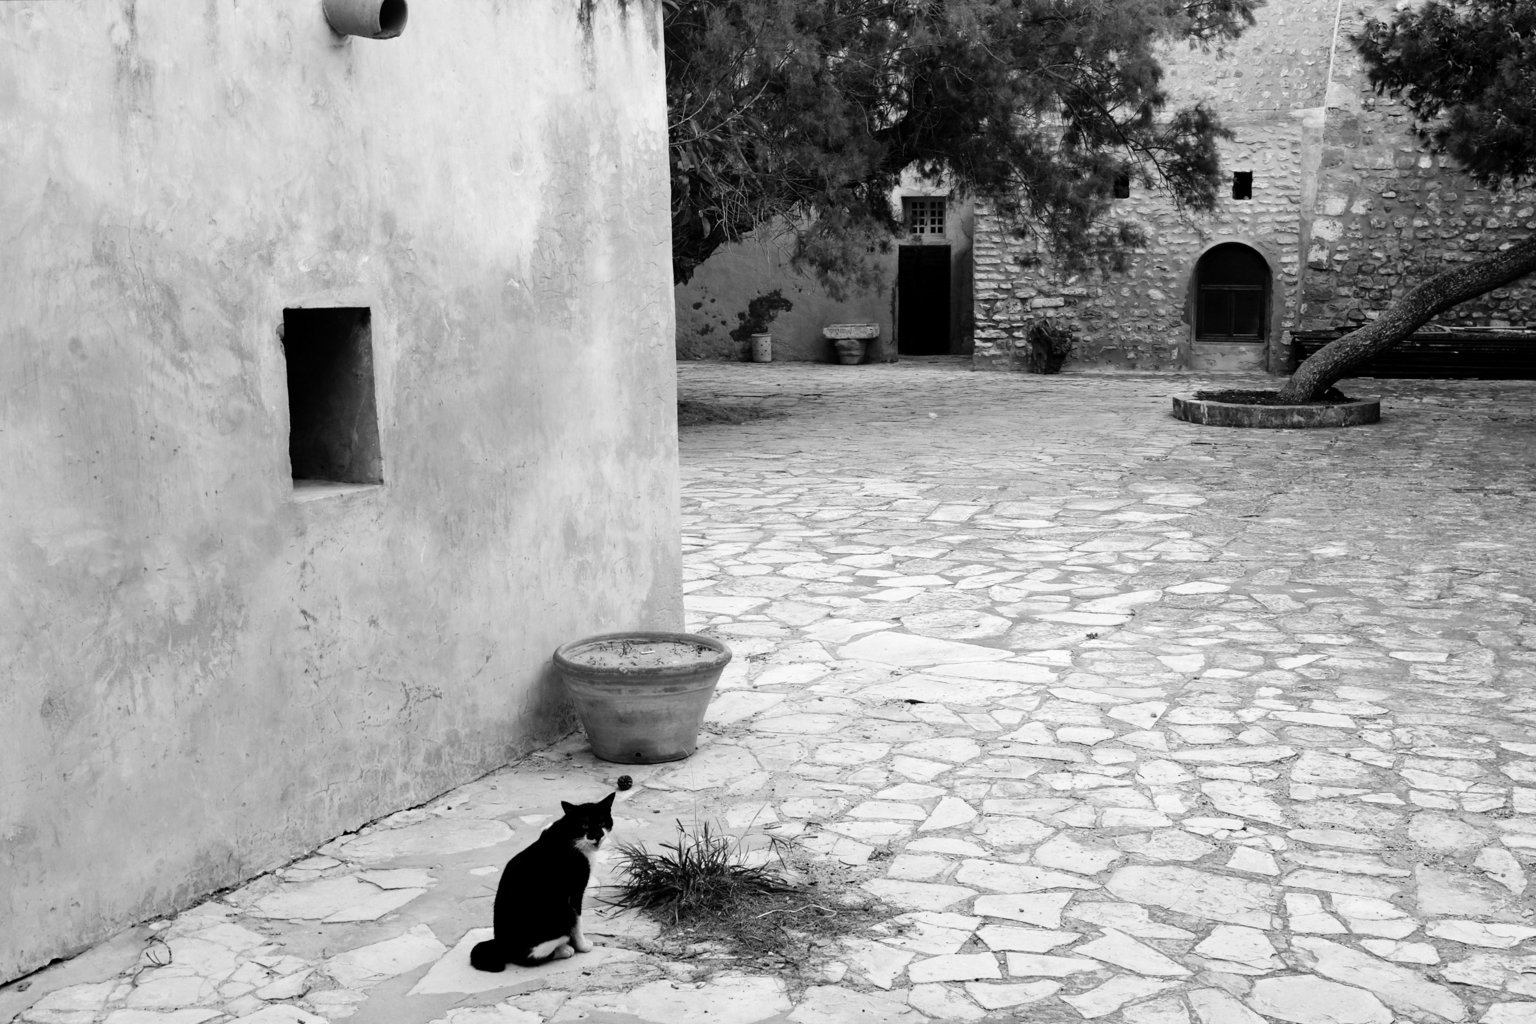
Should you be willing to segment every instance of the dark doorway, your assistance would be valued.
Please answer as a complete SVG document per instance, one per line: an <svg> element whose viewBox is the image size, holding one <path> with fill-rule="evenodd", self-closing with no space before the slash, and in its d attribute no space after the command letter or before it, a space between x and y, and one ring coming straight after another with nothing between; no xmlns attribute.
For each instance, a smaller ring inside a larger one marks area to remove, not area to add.
<svg viewBox="0 0 1536 1024"><path fill-rule="evenodd" d="M897 293L898 313L896 332L898 353L902 355L927 355L950 353L950 275L951 247L947 245L915 245L899 247Z"/></svg>
<svg viewBox="0 0 1536 1024"><path fill-rule="evenodd" d="M1267 263L1253 248L1237 243L1226 243L1214 247L1202 256L1197 265L1196 339L1204 341L1257 341L1266 337L1267 298L1270 276Z"/></svg>

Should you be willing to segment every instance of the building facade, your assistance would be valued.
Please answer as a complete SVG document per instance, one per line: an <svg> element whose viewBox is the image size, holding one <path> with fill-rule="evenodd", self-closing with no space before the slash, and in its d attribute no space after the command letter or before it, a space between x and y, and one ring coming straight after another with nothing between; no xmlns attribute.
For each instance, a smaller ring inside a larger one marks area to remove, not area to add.
<svg viewBox="0 0 1536 1024"><path fill-rule="evenodd" d="M771 324L773 360L837 362L832 343L822 334L825 326L840 323L871 323L880 326L880 340L866 347L866 361L892 361L903 355L970 355L973 313L972 258L973 205L947 188L907 174L890 199L906 230L895 239L887 252L872 255L879 283L874 288L834 297L816 281L792 268L785 236L769 232L723 249L700 266L691 281L676 288L678 358L744 360L751 356L749 342L730 336L751 299L774 288L794 305Z"/></svg>
<svg viewBox="0 0 1536 1024"><path fill-rule="evenodd" d="M0 381L0 982L284 862L334 836L470 780L571 727L549 665L558 643L613 628L678 628L682 621L664 91L659 5L653 0L417 5L398 38L379 40L333 32L318 0L272 5L17 2L0 4ZM403 21L404 0L379 0Z"/></svg>
<svg viewBox="0 0 1536 1024"><path fill-rule="evenodd" d="M1273 0L1256 11L1257 23L1221 52L1179 48L1165 55L1173 108L1204 101L1234 133L1222 146L1223 186L1217 208L1207 213L1180 211L1161 195L1133 185L1115 204L1114 215L1139 225L1150 239L1122 274L1066 276L1054 270L1032 241L1018 237L983 203L977 208L975 245L976 287L974 366L993 370L1022 368L1029 326L1040 318L1073 328L1079 340L1071 365L1153 370L1250 370L1284 373L1292 369L1291 332L1353 327L1373 318L1405 290L1450 262L1475 259L1536 227L1536 191L1478 189L1446 159L1431 157L1416 144L1404 108L1372 92L1350 38L1369 17L1389 18L1392 7L1361 11L1336 0ZM1442 326L1517 327L1536 324L1536 285L1528 283L1492 293L1438 317Z"/></svg>

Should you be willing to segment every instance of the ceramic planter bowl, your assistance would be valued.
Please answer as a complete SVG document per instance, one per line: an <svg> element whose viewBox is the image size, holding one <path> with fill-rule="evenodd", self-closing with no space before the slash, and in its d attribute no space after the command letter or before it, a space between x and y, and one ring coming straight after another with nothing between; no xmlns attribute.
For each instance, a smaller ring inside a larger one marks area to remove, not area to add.
<svg viewBox="0 0 1536 1024"><path fill-rule="evenodd" d="M605 761L628 764L652 764L686 758L694 752L700 727L721 673L732 657L728 648L717 639L688 633L650 632L625 632L599 635L567 643L556 650L552 658L596 756Z"/></svg>

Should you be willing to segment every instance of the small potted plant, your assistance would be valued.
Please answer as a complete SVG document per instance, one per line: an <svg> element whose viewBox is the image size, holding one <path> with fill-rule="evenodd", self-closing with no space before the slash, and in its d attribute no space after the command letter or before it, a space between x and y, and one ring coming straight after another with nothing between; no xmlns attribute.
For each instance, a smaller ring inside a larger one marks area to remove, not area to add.
<svg viewBox="0 0 1536 1024"><path fill-rule="evenodd" d="M552 658L597 757L614 763L649 764L686 758L696 750L699 729L721 673L733 656L724 643L711 637L685 633L635 631L597 635L560 646Z"/></svg>
<svg viewBox="0 0 1536 1024"><path fill-rule="evenodd" d="M745 311L737 313L738 326L730 331L730 336L736 341L750 344L749 353L752 362L771 362L771 340L770 327L779 314L793 310L793 302L783 297L778 288L761 294L750 300Z"/></svg>
<svg viewBox="0 0 1536 1024"><path fill-rule="evenodd" d="M1076 333L1068 326L1044 319L1031 322L1027 332L1025 357L1027 370L1032 373L1047 374L1059 373L1066 360L1071 356L1076 346Z"/></svg>

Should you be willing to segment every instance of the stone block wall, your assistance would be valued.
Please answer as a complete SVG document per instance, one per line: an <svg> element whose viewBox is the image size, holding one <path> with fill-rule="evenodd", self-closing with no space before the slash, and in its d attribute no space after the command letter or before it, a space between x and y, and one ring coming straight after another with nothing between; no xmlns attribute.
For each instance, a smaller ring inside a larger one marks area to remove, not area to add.
<svg viewBox="0 0 1536 1024"><path fill-rule="evenodd" d="M1305 167L1316 160L1318 132L1311 118L1298 114L1232 123L1238 137L1221 147L1227 183L1236 169L1253 173L1252 199L1231 200L1229 186L1215 211L1204 215L1178 211L1168 199L1133 182L1131 198L1116 201L1115 215L1139 225L1149 236L1149 244L1131 256L1127 268L1106 278L1095 273L1064 277L1046 261L1031 265L1040 255L1033 241L1014 238L987 206L979 210L976 255L977 324L974 363L983 368L1021 368L1028 326L1039 317L1067 324L1078 332L1079 348L1070 363L1129 369L1175 369L1228 359L1240 350L1239 368L1262 369L1289 337L1299 292L1299 247L1305 232ZM1269 264L1272 276L1268 323L1269 348L1224 343L1196 346L1192 340L1194 269L1201 254L1222 242L1240 242L1255 248Z"/></svg>
<svg viewBox="0 0 1536 1024"><path fill-rule="evenodd" d="M1157 197L1137 193L1116 203L1115 215L1142 226L1151 242L1133 256L1126 271L1105 278L1060 276L1032 243L1011 237L984 203L978 215L976 367L1019 368L1025 334L1038 317L1068 323L1081 334L1076 364L1144 369L1290 369L1289 332L1354 326L1378 315L1408 288L1452 263L1473 260L1536 229L1536 188L1491 191L1476 187L1447 160L1426 154L1413 138L1406 110L1373 94L1350 38L1370 15L1329 0L1277 0L1257 10L1257 24L1224 51L1168 50L1167 81L1174 108L1199 100L1214 109L1237 136L1222 147L1224 180L1237 170L1253 171L1253 199L1246 202L1223 198L1211 214L1187 215ZM1263 255L1272 273L1267 346L1194 341L1192 281L1196 260L1212 245L1228 241L1245 243ZM1445 326L1527 327L1536 324L1536 282L1523 282L1464 304L1436 319Z"/></svg>
<svg viewBox="0 0 1536 1024"><path fill-rule="evenodd" d="M1312 233L1305 255L1305 284L1300 319L1310 330L1352 326L1374 318L1408 288L1453 264L1474 260L1536 230L1536 188L1488 190L1475 185L1449 158L1426 153L1413 137L1408 111L1390 100L1373 94L1357 54L1342 37L1358 29L1363 19L1357 12L1344 20L1323 138ZM1536 281L1505 287L1449 310L1433 322L1447 326L1536 327Z"/></svg>
<svg viewBox="0 0 1536 1024"><path fill-rule="evenodd" d="M1105 278L1097 274L1063 277L1031 241L1014 238L986 206L978 219L976 254L977 295L975 365L981 368L1019 368L1025 335L1034 319L1047 318L1071 325L1081 337L1077 353L1069 364L1136 369L1218 368L1263 370L1282 358L1299 302L1301 251L1307 238L1312 176L1320 152L1322 103L1328 74L1334 5L1330 0L1281 0L1258 9L1257 24L1238 40L1221 48L1170 47L1164 55L1171 109L1205 102L1236 135L1222 146L1222 196L1214 212L1199 214L1178 210L1166 196L1133 182L1131 198L1115 202L1114 215L1142 227L1150 240L1145 248L1131 255L1127 269ZM1263 256L1271 271L1266 344L1194 343L1194 266L1204 251L1225 241L1248 244ZM1233 171L1253 173L1252 199L1229 198Z"/></svg>
<svg viewBox="0 0 1536 1024"><path fill-rule="evenodd" d="M1332 32L1339 0L1270 0L1255 10L1255 22L1234 42L1203 48L1180 44L1167 47L1164 52L1164 83L1177 107L1203 101L1219 111L1224 120L1276 112L1310 109L1322 106L1333 51Z"/></svg>

